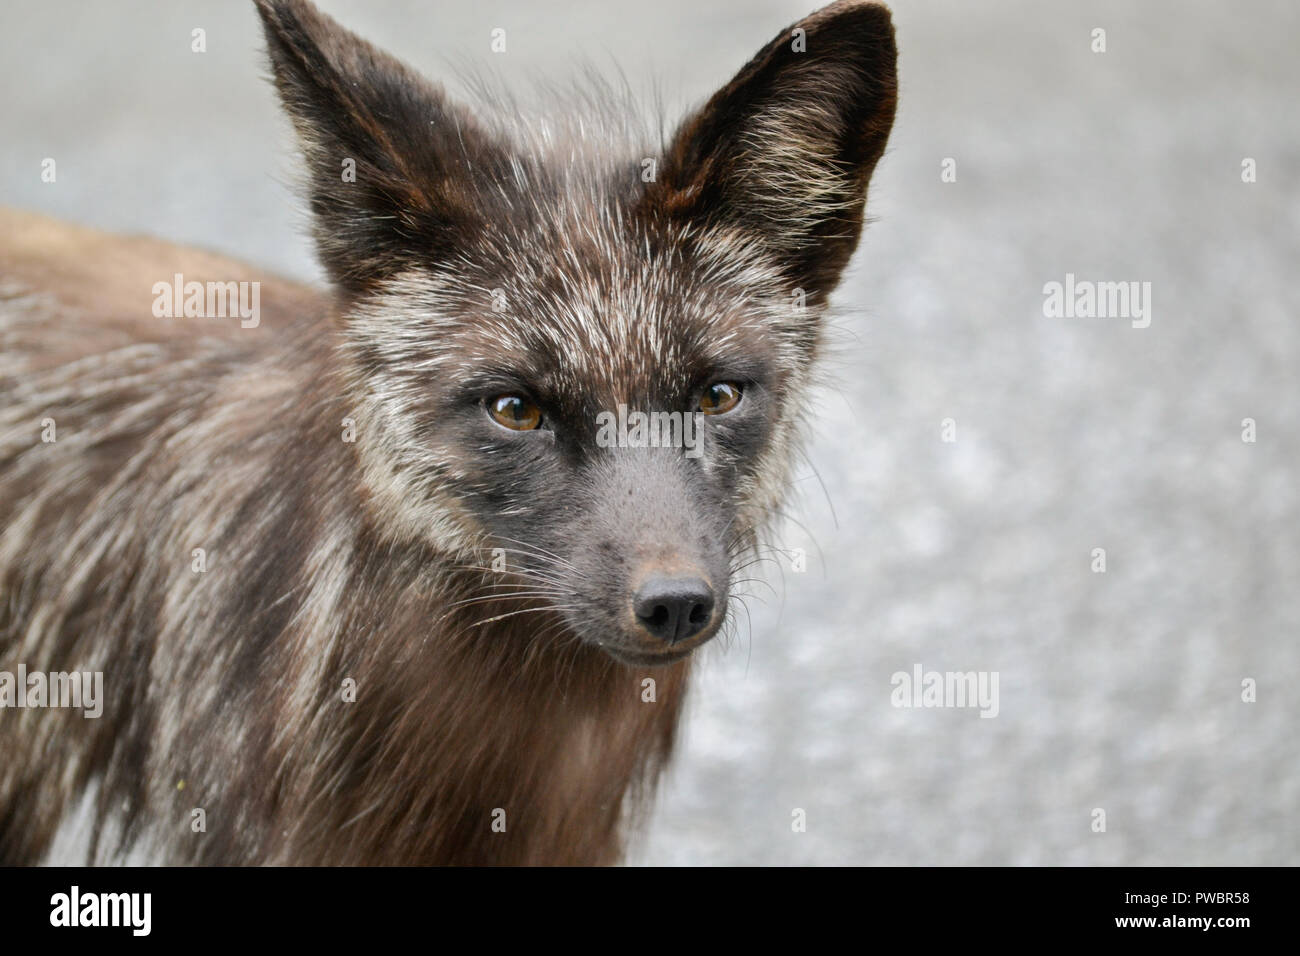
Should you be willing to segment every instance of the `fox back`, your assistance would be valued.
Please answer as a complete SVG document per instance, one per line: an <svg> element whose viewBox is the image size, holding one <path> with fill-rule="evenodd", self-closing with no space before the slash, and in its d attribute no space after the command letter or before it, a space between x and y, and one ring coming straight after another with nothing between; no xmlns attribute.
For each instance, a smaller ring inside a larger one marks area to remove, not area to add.
<svg viewBox="0 0 1300 956"><path fill-rule="evenodd" d="M869 178L890 134L897 91L890 14L875 3L838 2L786 29L671 135L657 139L608 92L577 98L556 118L525 118L503 101L470 110L300 0L258 0L276 86L300 138L316 246L331 287L320 293L228 259L151 240L113 237L14 212L0 216L0 673L103 673L102 714L45 706L14 680L0 687L0 862L360 864L613 863L672 746L693 652L728 625L735 581L782 502L823 337L825 305L860 237ZM215 286L255 290L254 312L219 318L187 307Z"/></svg>

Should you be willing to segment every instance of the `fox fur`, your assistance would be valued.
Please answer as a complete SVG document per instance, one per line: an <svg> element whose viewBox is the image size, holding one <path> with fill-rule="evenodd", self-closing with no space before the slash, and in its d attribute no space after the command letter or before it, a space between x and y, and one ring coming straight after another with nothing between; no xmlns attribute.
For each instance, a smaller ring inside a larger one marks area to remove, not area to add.
<svg viewBox="0 0 1300 956"><path fill-rule="evenodd" d="M618 105L585 100L557 119L467 108L301 0L257 0L276 87L300 137L316 247L331 287L319 291L226 258L156 240L113 236L14 211L0 215L0 671L103 672L103 716L52 708L0 708L0 863L361 864L613 864L672 747L694 651L725 624L729 582L781 504L822 339L826 303L860 237L869 179L890 135L896 100L895 44L889 12L875 3L836 2L781 32L725 87L658 142ZM743 383L734 413L704 417L704 454L696 461L673 449L599 448L593 440L597 413L619 406L689 411L716 380ZM628 607L637 582L650 572L694 574L716 598L703 628L681 643L655 641ZM261 321L154 316L150 288L179 274L189 281L259 282ZM484 399L517 391L542 409L544 428L513 432L488 419Z"/></svg>

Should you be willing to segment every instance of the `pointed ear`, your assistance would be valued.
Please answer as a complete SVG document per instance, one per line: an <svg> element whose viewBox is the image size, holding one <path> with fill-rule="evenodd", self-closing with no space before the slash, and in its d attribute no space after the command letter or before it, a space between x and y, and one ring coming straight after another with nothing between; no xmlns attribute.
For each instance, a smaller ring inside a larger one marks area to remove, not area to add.
<svg viewBox="0 0 1300 956"><path fill-rule="evenodd" d="M803 287L811 300L823 297L834 287L858 240L863 223L868 180L885 147L893 123L897 96L896 50L890 12L879 4L849 1L835 3L792 25L755 56L738 75L677 131L665 159L657 200L673 217L740 230L781 266L791 284Z"/></svg>
<svg viewBox="0 0 1300 956"><path fill-rule="evenodd" d="M471 174L489 176L508 168L508 155L463 111L449 104L443 92L393 58L341 27L305 0L253 0L263 20L275 82L302 142L319 256L331 278L346 294L357 295L417 260L425 263L450 253L476 224Z"/></svg>

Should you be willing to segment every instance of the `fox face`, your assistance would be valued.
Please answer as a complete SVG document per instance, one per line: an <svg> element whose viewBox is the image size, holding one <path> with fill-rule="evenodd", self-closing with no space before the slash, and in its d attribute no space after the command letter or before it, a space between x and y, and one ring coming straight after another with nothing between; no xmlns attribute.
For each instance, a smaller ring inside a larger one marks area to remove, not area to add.
<svg viewBox="0 0 1300 956"><path fill-rule="evenodd" d="M443 92L298 0L260 0L276 83L302 142L318 252L338 295L333 343L355 418L363 496L382 535L456 554L459 566L483 573L500 615L535 610L559 618L563 631L625 663L644 665L677 661L714 636L726 619L733 571L779 506L820 347L824 306L859 238L869 178L890 134L896 99L895 49L888 11L874 4L836 3L779 35L664 142L639 133L617 97L587 98L562 120L497 119L452 103Z"/></svg>

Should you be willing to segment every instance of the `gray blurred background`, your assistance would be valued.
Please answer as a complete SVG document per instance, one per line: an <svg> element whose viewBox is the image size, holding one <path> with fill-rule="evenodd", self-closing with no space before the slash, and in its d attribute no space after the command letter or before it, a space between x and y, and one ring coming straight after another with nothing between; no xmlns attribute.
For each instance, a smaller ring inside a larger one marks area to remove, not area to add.
<svg viewBox="0 0 1300 956"><path fill-rule="evenodd" d="M832 358L808 456L790 523L775 543L809 551L807 572L774 571L750 601L752 628L702 654L677 760L630 861L657 864L1294 864L1300 861L1300 596L1297 471L1300 280L1300 8L1288 2L897 2L902 88L899 122L871 189L872 224L839 297ZM319 282L294 190L294 144L267 82L255 12L237 0L4 2L0 18L0 201L100 227L197 243ZM324 11L441 81L467 65L524 90L539 76L570 77L586 59L649 95L658 86L671 118L700 101L815 0L538 2L320 0ZM1070 272L1082 279L1151 281L1153 321L1043 317L1043 285ZM924 669L999 672L1000 713L891 707L891 674ZM506 28L508 53L489 53L492 28ZM57 184L40 182L42 158L57 159ZM206 29L207 53L190 53L192 28ZM1107 52L1091 52L1091 30L1107 30ZM1258 681L1258 702L1242 702L1242 679ZM940 182L943 159L956 159L957 182ZM1245 417L1257 420L1257 443L1240 440ZM1096 547L1107 549L1107 573L1090 570ZM1256 160L1258 182L1241 182L1245 157ZM807 832L791 832L793 809L806 810ZM1093 808L1106 810L1106 833L1092 832ZM956 442L939 440L945 418L956 421Z"/></svg>

